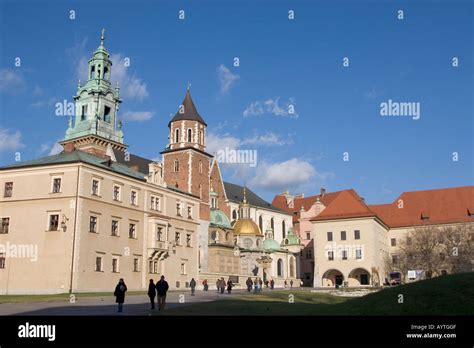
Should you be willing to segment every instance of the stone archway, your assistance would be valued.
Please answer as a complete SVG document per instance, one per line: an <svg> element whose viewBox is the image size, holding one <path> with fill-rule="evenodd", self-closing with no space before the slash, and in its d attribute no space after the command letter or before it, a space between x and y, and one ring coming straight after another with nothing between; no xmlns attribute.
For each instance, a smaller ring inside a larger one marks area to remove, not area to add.
<svg viewBox="0 0 474 348"><path fill-rule="evenodd" d="M324 273L322 277L322 286L325 287L334 287L336 284L342 287L344 279L344 276L342 272L336 269L331 269L324 272Z"/></svg>
<svg viewBox="0 0 474 348"><path fill-rule="evenodd" d="M349 286L367 286L371 285L371 276L370 272L363 268L356 268L349 273L348 280Z"/></svg>

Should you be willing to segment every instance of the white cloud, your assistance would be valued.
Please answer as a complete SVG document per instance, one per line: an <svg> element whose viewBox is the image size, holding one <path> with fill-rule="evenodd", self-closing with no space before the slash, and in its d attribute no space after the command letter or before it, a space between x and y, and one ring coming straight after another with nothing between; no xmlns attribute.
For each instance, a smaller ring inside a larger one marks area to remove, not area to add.
<svg viewBox="0 0 474 348"><path fill-rule="evenodd" d="M12 131L4 128L0 128L0 152L2 151L6 151L10 150L13 151L24 147L25 146L21 141L21 132L17 130L18 131Z"/></svg>
<svg viewBox="0 0 474 348"><path fill-rule="evenodd" d="M221 64L217 69L218 80L220 85L220 93L223 94L228 93L233 84L241 77L237 74L233 74L225 65Z"/></svg>
<svg viewBox="0 0 474 348"><path fill-rule="evenodd" d="M135 76L130 76L128 72L129 68L125 66L125 61L123 55L119 53L111 55L111 59L113 64L111 74L111 79L114 86L117 81L120 86L122 96L132 99L142 100L149 96L146 83L139 78Z"/></svg>
<svg viewBox="0 0 474 348"><path fill-rule="evenodd" d="M237 149L240 144L240 139L234 137L227 134L222 135L222 136L209 132L206 137L206 149L208 153L213 154L220 150L227 148L230 149Z"/></svg>
<svg viewBox="0 0 474 348"><path fill-rule="evenodd" d="M271 132L267 132L267 133L260 135L255 135L249 138L244 139L241 143L243 145L257 145L276 146L280 146L290 144L293 142L291 139L285 139L280 136L276 134Z"/></svg>
<svg viewBox="0 0 474 348"><path fill-rule="evenodd" d="M254 101L244 110L243 115L244 117L264 115L264 114L268 114L276 116L293 118L297 119L299 115L296 111L296 104L294 98L290 98L280 106L280 97L273 98L275 99L270 98L264 101Z"/></svg>
<svg viewBox="0 0 474 348"><path fill-rule="evenodd" d="M25 86L25 82L22 75L17 71L13 69L2 69L0 72L0 91L5 92L10 94L14 94L16 93Z"/></svg>
<svg viewBox="0 0 474 348"><path fill-rule="evenodd" d="M57 154L63 151L63 147L57 142L55 142L51 148L49 152L50 157L52 155L53 155Z"/></svg>
<svg viewBox="0 0 474 348"><path fill-rule="evenodd" d="M153 116L154 113L150 111L128 111L123 114L125 120L133 121L137 121L141 122L142 121L146 121L150 120Z"/></svg>
<svg viewBox="0 0 474 348"><path fill-rule="evenodd" d="M290 188L295 188L301 185L307 184L311 180L317 175L317 171L315 169L309 162L295 158L283 162L273 163L264 163L257 168L256 175L251 182L251 186L260 187L262 188L282 190Z"/></svg>

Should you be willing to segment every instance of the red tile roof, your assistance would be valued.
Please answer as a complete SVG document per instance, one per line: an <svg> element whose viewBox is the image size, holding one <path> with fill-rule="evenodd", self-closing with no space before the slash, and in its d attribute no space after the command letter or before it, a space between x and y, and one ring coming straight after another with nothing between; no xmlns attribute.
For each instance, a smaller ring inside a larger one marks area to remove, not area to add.
<svg viewBox="0 0 474 348"><path fill-rule="evenodd" d="M474 222L474 218L469 216L469 213L474 214L474 186L466 186L453 188L406 192L402 193L395 201L389 204L375 205L369 205L369 208L373 211L390 227L418 226L420 225L441 224L457 222ZM402 203L403 207L398 207ZM423 215L426 219L421 219Z"/></svg>

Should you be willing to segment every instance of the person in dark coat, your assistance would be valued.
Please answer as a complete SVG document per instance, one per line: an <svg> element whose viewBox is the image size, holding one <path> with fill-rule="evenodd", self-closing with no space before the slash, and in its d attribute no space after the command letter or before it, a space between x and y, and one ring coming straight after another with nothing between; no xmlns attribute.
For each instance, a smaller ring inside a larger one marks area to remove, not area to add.
<svg viewBox="0 0 474 348"><path fill-rule="evenodd" d="M250 292L252 290L253 282L250 277L249 277L246 282L248 292Z"/></svg>
<svg viewBox="0 0 474 348"><path fill-rule="evenodd" d="M224 294L226 283L223 277L222 277L220 281L220 288L221 292L219 293Z"/></svg>
<svg viewBox="0 0 474 348"><path fill-rule="evenodd" d="M167 281L165 281L165 277L162 275L160 279L161 280L156 283L156 288L158 296L158 309L160 310L164 310L165 306L166 296L166 294L169 288Z"/></svg>
<svg viewBox="0 0 474 348"><path fill-rule="evenodd" d="M233 284L230 278L229 278L227 282L227 290L228 294L231 294L232 289L233 285Z"/></svg>
<svg viewBox="0 0 474 348"><path fill-rule="evenodd" d="M195 295L196 283L196 282L193 277L190 282L191 294L193 296Z"/></svg>
<svg viewBox="0 0 474 348"><path fill-rule="evenodd" d="M155 304L156 290L156 286L154 283L153 279L150 279L149 287L148 291L148 295L150 299L151 305L151 309L155 309Z"/></svg>
<svg viewBox="0 0 474 348"><path fill-rule="evenodd" d="M274 281L272 278L270 281L270 288L273 289L274 289Z"/></svg>
<svg viewBox="0 0 474 348"><path fill-rule="evenodd" d="M125 293L127 290L126 284L124 282L123 278L120 278L119 282L116 287L114 293L115 298L116 296L116 303L118 303L118 312L122 312L123 308L123 304L125 299Z"/></svg>

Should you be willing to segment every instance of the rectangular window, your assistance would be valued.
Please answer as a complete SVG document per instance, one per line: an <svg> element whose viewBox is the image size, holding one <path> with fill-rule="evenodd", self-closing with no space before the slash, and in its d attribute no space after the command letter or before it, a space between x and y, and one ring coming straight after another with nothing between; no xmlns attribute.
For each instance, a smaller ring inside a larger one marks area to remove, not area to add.
<svg viewBox="0 0 474 348"><path fill-rule="evenodd" d="M182 275L186 274L186 265L185 263L181 263L181 274L184 274Z"/></svg>
<svg viewBox="0 0 474 348"><path fill-rule="evenodd" d="M181 238L180 233L181 232L175 232L175 241L176 245L181 245L180 236Z"/></svg>
<svg viewBox="0 0 474 348"><path fill-rule="evenodd" d="M393 264L397 264L399 259L398 256L399 255L392 255L392 262Z"/></svg>
<svg viewBox="0 0 474 348"><path fill-rule="evenodd" d="M190 219L192 219L192 208L191 206L187 206L187 211L189 220Z"/></svg>
<svg viewBox="0 0 474 348"><path fill-rule="evenodd" d="M109 122L110 124L110 116L111 108L107 106L105 106L104 109L104 120L105 122Z"/></svg>
<svg viewBox="0 0 474 348"><path fill-rule="evenodd" d="M186 245L187 247L191 247L191 234L186 234Z"/></svg>
<svg viewBox="0 0 474 348"><path fill-rule="evenodd" d="M155 210L155 197L153 196L151 196L150 208L151 210Z"/></svg>
<svg viewBox="0 0 474 348"><path fill-rule="evenodd" d="M118 273L119 271L119 262L118 258L113 258L112 261L112 272L114 273Z"/></svg>
<svg viewBox="0 0 474 348"><path fill-rule="evenodd" d="M407 237L406 240L407 245L411 245L412 241L413 240L409 237Z"/></svg>
<svg viewBox="0 0 474 348"><path fill-rule="evenodd" d="M87 116L88 112L87 113L88 107L87 103L86 105L82 105L81 110L81 121L85 120Z"/></svg>
<svg viewBox="0 0 474 348"><path fill-rule="evenodd" d="M328 251L328 260L334 260L334 251Z"/></svg>
<svg viewBox="0 0 474 348"><path fill-rule="evenodd" d="M9 226L10 218L6 217L8 218L2 218L2 223L0 233L5 234L9 232Z"/></svg>
<svg viewBox="0 0 474 348"><path fill-rule="evenodd" d="M99 194L99 180L94 180L96 179L92 180L92 195L98 196Z"/></svg>
<svg viewBox="0 0 474 348"><path fill-rule="evenodd" d="M159 197L155 197L155 210L159 211L160 209L160 199Z"/></svg>
<svg viewBox="0 0 474 348"><path fill-rule="evenodd" d="M102 259L103 261L102 257L96 257L96 266L95 270L98 272L102 272L103 268L102 270Z"/></svg>
<svg viewBox="0 0 474 348"><path fill-rule="evenodd" d="M6 182L5 184L4 193L4 197L12 197L13 186L13 182Z"/></svg>
<svg viewBox="0 0 474 348"><path fill-rule="evenodd" d="M396 238L392 238L391 241L391 246L394 247L396 246Z"/></svg>
<svg viewBox="0 0 474 348"><path fill-rule="evenodd" d="M134 272L139 272L139 260L138 258L134 258L133 269Z"/></svg>
<svg viewBox="0 0 474 348"><path fill-rule="evenodd" d="M359 240L360 238L360 230L354 230L354 238L355 240Z"/></svg>
<svg viewBox="0 0 474 348"><path fill-rule="evenodd" d="M113 199L116 201L120 201L120 186L114 185L113 192Z"/></svg>
<svg viewBox="0 0 474 348"><path fill-rule="evenodd" d="M163 241L163 227L159 226L157 226L157 233L156 235L157 241Z"/></svg>
<svg viewBox="0 0 474 348"><path fill-rule="evenodd" d="M356 259L362 259L362 251L363 250L359 249L354 250L356 251Z"/></svg>
<svg viewBox="0 0 474 348"><path fill-rule="evenodd" d="M153 261L151 260L149 260L148 265L148 273L153 273Z"/></svg>
<svg viewBox="0 0 474 348"><path fill-rule="evenodd" d="M306 258L308 259L312 259L312 251L311 249L307 249L306 252Z"/></svg>
<svg viewBox="0 0 474 348"><path fill-rule="evenodd" d="M342 231L340 232L341 236L341 240L346 240L346 231Z"/></svg>
<svg viewBox="0 0 474 348"><path fill-rule="evenodd" d="M4 269L6 264L6 253L0 253L0 269Z"/></svg>
<svg viewBox="0 0 474 348"><path fill-rule="evenodd" d="M134 239L136 239L136 224L132 223L130 223L129 226L129 238Z"/></svg>
<svg viewBox="0 0 474 348"><path fill-rule="evenodd" d="M131 199L131 204L133 205L137 205L137 192L133 190L131 192L130 201Z"/></svg>
<svg viewBox="0 0 474 348"><path fill-rule="evenodd" d="M347 250L342 250L342 260L347 260Z"/></svg>
<svg viewBox="0 0 474 348"><path fill-rule="evenodd" d="M311 239L311 235L310 232L306 232L306 239L310 240Z"/></svg>
<svg viewBox="0 0 474 348"><path fill-rule="evenodd" d="M111 233L112 236L118 236L119 230L119 224L118 220L112 220Z"/></svg>
<svg viewBox="0 0 474 348"><path fill-rule="evenodd" d="M53 179L53 183L52 192L55 193L60 193L61 191L61 178L55 178Z"/></svg>
<svg viewBox="0 0 474 348"><path fill-rule="evenodd" d="M177 216L181 216L181 203L179 202L177 202L176 207L176 214Z"/></svg>
<svg viewBox="0 0 474 348"><path fill-rule="evenodd" d="M90 226L89 231L92 232L97 233L97 217L95 216L90 216Z"/></svg>
<svg viewBox="0 0 474 348"><path fill-rule="evenodd" d="M49 231L57 231L59 226L59 214L51 214L49 217Z"/></svg>
<svg viewBox="0 0 474 348"><path fill-rule="evenodd" d="M333 236L332 232L327 232L327 240L329 241L333 241Z"/></svg>

